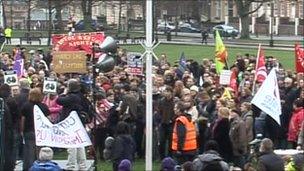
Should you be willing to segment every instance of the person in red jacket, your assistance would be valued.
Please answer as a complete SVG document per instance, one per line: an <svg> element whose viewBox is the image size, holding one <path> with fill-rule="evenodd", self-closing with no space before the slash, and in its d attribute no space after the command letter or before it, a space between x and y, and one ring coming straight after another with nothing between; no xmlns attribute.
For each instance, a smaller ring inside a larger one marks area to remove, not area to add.
<svg viewBox="0 0 304 171"><path fill-rule="evenodd" d="M294 103L294 108L292 116L289 125L288 136L288 140L291 144L292 142L293 147L296 147L296 144L301 127L301 125L304 120L304 107L303 109L304 104L303 100L302 100L298 98Z"/></svg>

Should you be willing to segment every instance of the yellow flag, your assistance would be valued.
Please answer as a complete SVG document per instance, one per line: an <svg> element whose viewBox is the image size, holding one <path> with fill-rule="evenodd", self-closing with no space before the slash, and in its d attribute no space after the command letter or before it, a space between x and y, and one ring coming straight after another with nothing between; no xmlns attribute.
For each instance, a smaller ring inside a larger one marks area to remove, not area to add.
<svg viewBox="0 0 304 171"><path fill-rule="evenodd" d="M226 64L226 62L228 55L227 51L225 47L218 31L217 29L215 32L216 36L215 34L215 56L216 70L219 75L225 66Z"/></svg>
<svg viewBox="0 0 304 171"><path fill-rule="evenodd" d="M232 97L230 92L226 87L221 97L222 98L227 99L231 99Z"/></svg>

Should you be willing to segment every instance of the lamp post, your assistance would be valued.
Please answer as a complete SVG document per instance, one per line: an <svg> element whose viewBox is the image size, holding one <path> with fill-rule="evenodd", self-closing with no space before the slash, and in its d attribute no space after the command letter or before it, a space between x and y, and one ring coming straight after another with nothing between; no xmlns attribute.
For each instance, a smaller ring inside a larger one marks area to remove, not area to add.
<svg viewBox="0 0 304 171"><path fill-rule="evenodd" d="M274 46L273 35L273 25L274 11L274 3L275 2L271 1L270 6L271 10L270 25L270 39L269 46L272 47Z"/></svg>

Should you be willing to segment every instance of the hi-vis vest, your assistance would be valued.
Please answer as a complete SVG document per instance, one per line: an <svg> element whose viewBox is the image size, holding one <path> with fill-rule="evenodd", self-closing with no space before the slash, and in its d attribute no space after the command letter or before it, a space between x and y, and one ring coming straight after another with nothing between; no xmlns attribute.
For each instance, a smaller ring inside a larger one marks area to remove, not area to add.
<svg viewBox="0 0 304 171"><path fill-rule="evenodd" d="M177 127L177 122L179 121L184 125L186 129L186 133L184 146L182 149L182 151L196 150L197 149L197 145L195 124L192 122L188 120L186 116L179 116L176 120L174 127L172 141L172 150L178 151L178 144Z"/></svg>

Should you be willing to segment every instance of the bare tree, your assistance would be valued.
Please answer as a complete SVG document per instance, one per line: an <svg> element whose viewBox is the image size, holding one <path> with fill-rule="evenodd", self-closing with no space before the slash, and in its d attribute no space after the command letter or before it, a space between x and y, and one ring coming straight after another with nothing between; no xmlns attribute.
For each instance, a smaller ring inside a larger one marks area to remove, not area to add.
<svg viewBox="0 0 304 171"><path fill-rule="evenodd" d="M242 39L246 39L250 38L249 34L249 30L250 18L249 19L250 14L251 14L257 11L265 2L269 2L271 0L235 0L238 11L239 17L241 18L241 22L242 28L241 37ZM259 4L256 8L251 10L250 8L252 5L252 3L259 3Z"/></svg>
<svg viewBox="0 0 304 171"><path fill-rule="evenodd" d="M82 0L81 3L83 15L84 21L84 26L86 31L90 31L92 30L91 26L92 20L92 10L93 0Z"/></svg>

